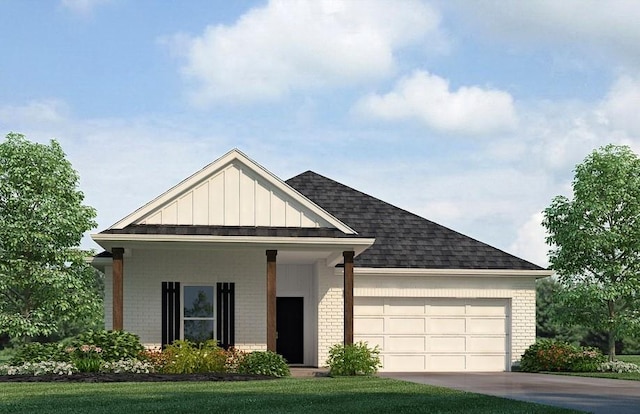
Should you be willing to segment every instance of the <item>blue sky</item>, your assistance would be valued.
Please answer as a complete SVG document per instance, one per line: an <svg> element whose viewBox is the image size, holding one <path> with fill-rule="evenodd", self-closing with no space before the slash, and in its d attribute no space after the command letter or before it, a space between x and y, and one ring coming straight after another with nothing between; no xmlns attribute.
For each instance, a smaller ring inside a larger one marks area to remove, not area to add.
<svg viewBox="0 0 640 414"><path fill-rule="evenodd" d="M309 169L541 265L548 264L540 213L556 194L570 194L573 167L595 148L611 143L624 144L640 151L640 24L639 1L390 1L215 1L87 0L35 1L7 0L0 3L0 133L19 132L36 141L59 140L80 176L87 203L97 208L100 231L235 146L284 180ZM85 236L83 246L98 248Z"/></svg>

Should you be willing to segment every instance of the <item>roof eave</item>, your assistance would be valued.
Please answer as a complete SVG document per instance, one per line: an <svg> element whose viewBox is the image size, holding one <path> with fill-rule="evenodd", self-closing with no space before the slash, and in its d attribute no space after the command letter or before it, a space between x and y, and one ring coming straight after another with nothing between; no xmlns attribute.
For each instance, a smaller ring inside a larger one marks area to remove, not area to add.
<svg viewBox="0 0 640 414"><path fill-rule="evenodd" d="M354 251L356 256L374 244L375 238L361 238L353 237L339 238L317 237L280 237L195 235L131 234L119 234L99 233L91 235L92 239L107 251L115 247L148 247L166 245L200 245L204 247L235 248L243 248L250 247L270 249L293 250L323 249L328 250Z"/></svg>
<svg viewBox="0 0 640 414"><path fill-rule="evenodd" d="M354 267L354 274L362 276L383 276L387 275L406 276L459 277L479 276L506 277L535 277L536 279L545 278L553 275L555 271L547 269L488 269L484 268L480 269L432 269L410 268L380 268Z"/></svg>

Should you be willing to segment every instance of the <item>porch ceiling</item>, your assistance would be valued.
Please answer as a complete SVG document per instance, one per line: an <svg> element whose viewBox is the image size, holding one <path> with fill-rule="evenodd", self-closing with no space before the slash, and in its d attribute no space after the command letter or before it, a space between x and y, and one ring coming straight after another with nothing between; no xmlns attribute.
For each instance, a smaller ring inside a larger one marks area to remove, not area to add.
<svg viewBox="0 0 640 414"><path fill-rule="evenodd" d="M319 260L325 259L330 267L342 262L342 251L353 251L356 257L376 242L374 238L359 238L355 237L343 238L311 237L276 237L189 235L169 235L119 234L99 233L91 236L102 248L109 252L114 248L121 247L127 249L158 249L181 250L191 249L204 250L257 250L278 250L277 262L284 264L309 264Z"/></svg>

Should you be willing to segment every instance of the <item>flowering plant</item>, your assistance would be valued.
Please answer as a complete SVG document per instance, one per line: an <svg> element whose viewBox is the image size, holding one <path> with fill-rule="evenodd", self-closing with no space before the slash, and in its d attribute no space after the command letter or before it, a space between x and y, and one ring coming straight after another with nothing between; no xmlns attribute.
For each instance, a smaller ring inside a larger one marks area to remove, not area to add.
<svg viewBox="0 0 640 414"><path fill-rule="evenodd" d="M153 363L148 361L141 361L137 359L122 359L122 360L111 362L104 362L100 369L101 372L116 373L151 373L155 372L155 368Z"/></svg>
<svg viewBox="0 0 640 414"><path fill-rule="evenodd" d="M0 375L34 375L34 376L51 374L60 375L70 375L79 371L74 365L67 362L49 361L43 361L41 362L26 362L20 365L16 365L16 366L4 364L0 365Z"/></svg>
<svg viewBox="0 0 640 414"><path fill-rule="evenodd" d="M98 346L85 344L78 347L69 346L65 350L70 356L73 363L78 369L81 372L98 372L103 362L101 357L102 349Z"/></svg>

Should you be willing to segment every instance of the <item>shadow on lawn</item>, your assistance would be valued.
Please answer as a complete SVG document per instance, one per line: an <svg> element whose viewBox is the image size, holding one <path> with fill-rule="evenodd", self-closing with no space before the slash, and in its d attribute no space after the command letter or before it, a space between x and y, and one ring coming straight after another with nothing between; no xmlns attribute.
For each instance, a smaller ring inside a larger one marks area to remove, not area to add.
<svg viewBox="0 0 640 414"><path fill-rule="evenodd" d="M46 413L53 412L112 413L162 412L181 413L193 412L254 413L306 413L329 412L367 413L378 412L409 413L568 413L572 411L453 390L382 379L354 381L335 380L321 381L310 379L232 383L140 383L118 384L32 384L5 384L3 391L9 392L1 399L0 411L15 414L31 412Z"/></svg>

